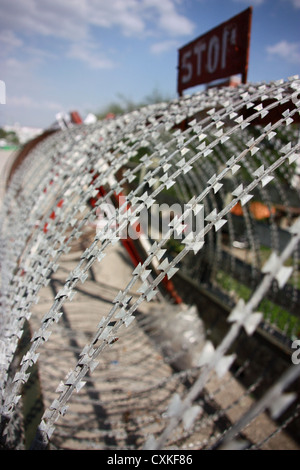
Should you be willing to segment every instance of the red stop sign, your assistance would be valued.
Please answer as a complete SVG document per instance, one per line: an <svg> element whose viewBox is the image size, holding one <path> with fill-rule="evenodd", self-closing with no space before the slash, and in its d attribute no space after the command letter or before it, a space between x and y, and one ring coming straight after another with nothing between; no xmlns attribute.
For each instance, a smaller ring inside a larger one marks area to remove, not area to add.
<svg viewBox="0 0 300 470"><path fill-rule="evenodd" d="M241 73L245 84L247 78L250 37L252 13L252 6L246 10L184 46L179 51L178 80L178 92L180 96L183 90L199 84L207 83L222 78Z"/></svg>

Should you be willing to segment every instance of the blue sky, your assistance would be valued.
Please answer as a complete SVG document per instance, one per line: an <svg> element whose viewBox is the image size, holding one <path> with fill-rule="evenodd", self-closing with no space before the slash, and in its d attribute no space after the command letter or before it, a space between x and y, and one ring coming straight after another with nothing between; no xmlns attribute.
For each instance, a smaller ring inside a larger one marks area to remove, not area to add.
<svg viewBox="0 0 300 470"><path fill-rule="evenodd" d="M4 80L6 85L6 105L0 105L0 126L17 122L24 126L47 127L55 120L55 113L77 109L83 117L89 112L97 112L113 101L119 101L120 95L137 102L141 101L156 88L163 96L176 97L177 65L177 49L252 5L253 13L248 80L253 82L276 80L300 73L300 0L1 0L0 31L0 80Z"/></svg>

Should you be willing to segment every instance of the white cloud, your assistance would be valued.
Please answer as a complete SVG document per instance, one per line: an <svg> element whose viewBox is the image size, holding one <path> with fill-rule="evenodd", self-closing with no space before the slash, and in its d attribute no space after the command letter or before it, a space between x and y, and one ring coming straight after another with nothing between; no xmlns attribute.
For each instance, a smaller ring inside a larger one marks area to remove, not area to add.
<svg viewBox="0 0 300 470"><path fill-rule="evenodd" d="M195 25L186 17L178 12L176 8L176 1L172 0L143 0L144 10L146 14L148 10L154 14L153 21L155 22L156 17L157 24L162 31L173 36L187 35L192 33Z"/></svg>
<svg viewBox="0 0 300 470"><path fill-rule="evenodd" d="M267 0L250 0L252 1L246 0L233 0L234 2L239 3L243 3L249 6L249 5L256 6L262 5L262 4L267 2ZM300 7L300 0L282 0L282 1L290 3L294 8L299 9Z"/></svg>
<svg viewBox="0 0 300 470"><path fill-rule="evenodd" d="M36 104L29 96L23 96L19 97L13 96L14 97L9 97L8 101L8 105L20 107L18 106L27 107L36 107L37 102Z"/></svg>
<svg viewBox="0 0 300 470"><path fill-rule="evenodd" d="M258 6L263 4L266 0L250 0L252 1L246 0L233 0L234 2L239 3L243 3L247 5L247 6L251 5L254 6Z"/></svg>
<svg viewBox="0 0 300 470"><path fill-rule="evenodd" d="M7 30L2 30L0 33L0 42L1 44L0 53L4 55L10 53L15 49L21 46L22 46L23 42L20 38L18 38L14 32L6 29Z"/></svg>
<svg viewBox="0 0 300 470"><path fill-rule="evenodd" d="M284 0L286 1L290 1L288 2L292 3L293 7L297 9L300 9L300 0Z"/></svg>
<svg viewBox="0 0 300 470"><path fill-rule="evenodd" d="M6 46L2 55L12 57L12 52L18 47L23 46L23 50L29 55L42 58L43 54L38 52L39 46L34 48L32 39L41 36L63 40L60 44L66 57L79 60L94 69L109 68L114 66L112 61L99 46L99 40L96 41L94 28L102 29L117 28L120 33L125 36L141 37L152 36L160 37L165 41L184 35L192 34L195 25L184 15L180 13L180 2L176 0L44 0L13 0L1 0L0 28L2 24L5 30L4 42ZM160 46L154 44L153 49L156 54ZM30 49L26 37L31 38Z"/></svg>
<svg viewBox="0 0 300 470"><path fill-rule="evenodd" d="M290 63L296 64L300 64L300 42L290 42L283 40L274 45L266 47L267 52L270 56L274 56L280 59Z"/></svg>
<svg viewBox="0 0 300 470"><path fill-rule="evenodd" d="M78 0L66 0L62 1L54 0L45 0L41 1L35 0L26 0L26 2L19 0L12 2L9 0L1 0L1 16L0 21L6 28L22 34L36 34L66 38L72 40L72 38L82 38L86 36L87 32L86 21L81 20L86 17L85 8L85 3Z"/></svg>
<svg viewBox="0 0 300 470"><path fill-rule="evenodd" d="M92 0L88 2L85 0L89 12L88 15L87 22L99 27L110 28L115 26L119 27L122 33L126 35L131 35L140 34L145 30L146 26L143 15L143 11L141 7L141 2L137 0Z"/></svg>
<svg viewBox="0 0 300 470"><path fill-rule="evenodd" d="M39 101L34 99L29 96L25 95L21 95L23 96L17 96L7 97L7 105L14 107L42 109L52 110L57 112L61 110L63 107L60 103L55 102L46 100L42 101Z"/></svg>
<svg viewBox="0 0 300 470"><path fill-rule="evenodd" d="M154 44L150 47L150 52L153 54L158 55L167 52L172 49L175 50L179 47L179 43L175 40L171 40L162 41Z"/></svg>
<svg viewBox="0 0 300 470"><path fill-rule="evenodd" d="M15 0L1 0L1 16L0 20L7 29L17 28L19 32L31 33L65 38L70 40L87 39L89 35L89 29L91 25L107 28L119 27L122 33L127 35L146 34L151 30L159 28L166 33L174 35L190 34L195 26L188 18L177 11L178 2L174 0L58 0Z"/></svg>
<svg viewBox="0 0 300 470"><path fill-rule="evenodd" d="M92 69L106 69L113 68L115 65L113 61L103 55L96 46L96 45L90 42L75 42L77 43L72 43L68 52L67 55L70 58L79 60L85 63Z"/></svg>

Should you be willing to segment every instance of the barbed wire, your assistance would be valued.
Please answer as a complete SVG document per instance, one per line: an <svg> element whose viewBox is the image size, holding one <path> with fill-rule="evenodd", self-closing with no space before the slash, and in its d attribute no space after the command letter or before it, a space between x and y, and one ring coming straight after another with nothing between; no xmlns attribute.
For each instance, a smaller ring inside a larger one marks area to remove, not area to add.
<svg viewBox="0 0 300 470"><path fill-rule="evenodd" d="M247 207L256 188L268 203L266 188L273 181L279 193L284 194L276 174L284 166L289 176L294 172L290 169L298 159L300 146L293 133L287 133L288 142L279 138L299 114L299 78L293 77L286 82L282 80L268 84L244 85L234 89L209 90L166 103L150 106L113 120L89 126L81 126L54 134L38 145L15 173L6 194L2 210L1 289L1 378L2 426L5 434L20 398L22 388L29 378L29 369L38 362L39 351L50 338L53 328L60 321L64 304L73 300L78 282L84 283L93 264L103 260L110 246L114 246L130 226L133 231L142 210L149 211L161 195L172 192L177 184L186 205L183 213L172 221L160 240L150 243L146 258L136 266L126 287L115 296L108 314L101 317L93 338L85 345L75 366L57 389L58 396L44 413L33 448L45 448L54 431L57 420L66 414L70 398L84 386L86 374L92 374L99 361L99 355L121 335L119 330L130 326L135 319L134 313L145 300L150 302L157 296L159 286L167 276L170 282L188 254L198 255L205 246L206 236L210 237L210 257L214 256L215 272L220 261L220 235L225 225L231 225L230 213L239 202L244 209L248 238L257 261L259 254ZM267 293L276 277L280 288L284 287L294 268L282 265L297 248L299 237L297 222L290 230L291 237L286 250L279 257L276 226L271 216L271 232L275 249L270 258L270 268L248 302L239 301L231 316L234 322L228 334L213 353L211 344L207 343L204 353L209 349L209 362L183 401L175 394L168 412L171 419L160 439L150 438L145 447L162 448L179 422L183 419L188 429L199 413L199 406L191 404L204 386L212 369L217 368L227 372L234 359L233 355L226 358L225 353L243 326L252 334L263 317L252 312ZM81 237L84 227L96 221L98 209L124 190L129 185L130 189L125 200L97 233L57 293L53 304L43 317L38 330L33 333L31 346L21 361L19 371L11 378L8 372L24 329L25 321L30 321L32 305L38 302L39 291L49 283L51 276L59 268L61 256L67 253L73 241ZM182 234L185 220L191 214L197 215L203 204L206 210L202 231L182 239L180 252L170 260L165 245L174 236ZM276 109L280 109L279 115L260 129L256 137L249 135L249 127L259 119L264 119ZM263 144L276 140L276 151L265 156L260 150ZM133 300L130 293L137 282L139 297ZM248 173L248 181L237 177L244 168ZM227 177L234 184L230 191L223 185ZM102 186L106 191L92 204ZM154 263L157 268L156 276L151 278ZM279 380L284 388L290 379ZM281 111L286 102L293 105ZM229 192L230 200L225 203L225 196ZM134 167L128 167L129 162L135 162ZM220 194L223 205L217 200ZM275 397L270 393L268 400Z"/></svg>

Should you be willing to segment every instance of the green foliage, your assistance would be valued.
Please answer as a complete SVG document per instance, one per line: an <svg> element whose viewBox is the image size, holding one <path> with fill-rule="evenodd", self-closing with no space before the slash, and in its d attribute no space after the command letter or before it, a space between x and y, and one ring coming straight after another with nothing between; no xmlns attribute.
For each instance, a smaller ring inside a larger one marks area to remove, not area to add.
<svg viewBox="0 0 300 470"><path fill-rule="evenodd" d="M6 131L2 128L0 128L0 139L5 139L8 145L17 145L20 143L17 134L13 131Z"/></svg>
<svg viewBox="0 0 300 470"><path fill-rule="evenodd" d="M291 313L282 307L266 298L261 302L258 310L263 313L265 320L276 326L280 330L289 336L298 335L300 334L300 319L291 314ZM252 291L250 287L238 281L224 271L219 270L217 274L217 281L219 286L226 292L234 291L237 296L247 302L250 298Z"/></svg>
<svg viewBox="0 0 300 470"><path fill-rule="evenodd" d="M136 102L120 93L117 93L118 101L114 101L109 104L99 111L96 115L99 120L104 119L108 114L121 115L128 113L147 105L170 101L171 98L163 95L157 88L154 88L152 92L144 98L144 100L140 102Z"/></svg>

